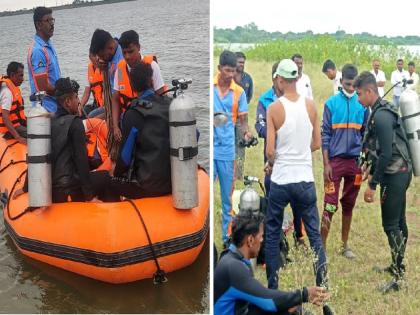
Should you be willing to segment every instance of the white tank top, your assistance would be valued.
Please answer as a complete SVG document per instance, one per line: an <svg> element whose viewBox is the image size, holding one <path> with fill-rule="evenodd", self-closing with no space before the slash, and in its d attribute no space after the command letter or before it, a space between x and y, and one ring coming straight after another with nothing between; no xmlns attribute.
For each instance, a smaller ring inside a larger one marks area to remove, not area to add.
<svg viewBox="0 0 420 315"><path fill-rule="evenodd" d="M285 113L285 121L281 128L276 131L276 142L275 149L276 153L275 160L271 177L271 181L279 185L303 182L313 182L314 178L312 168L311 144L313 127L307 111L305 97L301 96L296 102L292 102L283 96L279 98L283 105Z"/></svg>

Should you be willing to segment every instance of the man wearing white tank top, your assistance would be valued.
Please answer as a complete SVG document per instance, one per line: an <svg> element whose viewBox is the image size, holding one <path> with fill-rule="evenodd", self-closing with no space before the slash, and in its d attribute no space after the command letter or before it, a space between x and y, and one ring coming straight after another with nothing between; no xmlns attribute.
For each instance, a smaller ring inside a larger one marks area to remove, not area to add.
<svg viewBox="0 0 420 315"><path fill-rule="evenodd" d="M278 245L282 236L279 232L282 226L284 209L289 203L293 209L301 214L311 247L316 254L316 285L321 286L326 286L326 276L327 270L325 253L322 243L319 228L320 221L317 206L317 201L312 168L312 152L321 148L320 126L314 102L298 94L296 88L298 69L295 63L289 59L284 59L279 64L274 76L276 86L285 94L268 107L267 126L267 142L266 153L268 161L266 165L266 171L271 174L271 181L268 211L267 209L265 236L266 241L265 250L266 268L268 287L272 289L278 289L279 258L280 254ZM324 314L333 314L328 306L324 305Z"/></svg>

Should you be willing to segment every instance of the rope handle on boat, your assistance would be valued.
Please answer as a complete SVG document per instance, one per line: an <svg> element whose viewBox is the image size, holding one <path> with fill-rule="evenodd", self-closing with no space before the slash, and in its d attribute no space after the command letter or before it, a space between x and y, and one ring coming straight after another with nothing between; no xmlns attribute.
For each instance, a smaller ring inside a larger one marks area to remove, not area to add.
<svg viewBox="0 0 420 315"><path fill-rule="evenodd" d="M7 210L8 218L13 221L18 219L27 213L31 212L36 209L38 208L36 207L27 207L24 211L17 215L13 217L10 214L10 204L13 197L13 194L17 184L20 182L22 177L27 173L27 169L20 174L16 180L8 197L7 198Z"/></svg>
<svg viewBox="0 0 420 315"><path fill-rule="evenodd" d="M165 271L161 269L155 252L153 246L149 233L143 218L140 211L137 207L135 203L130 199L125 199L125 201L129 202L133 207L136 211L140 219L145 231L149 244L152 254L154 260L157 268L157 270L154 275L153 280L154 284L160 284L168 281L166 275Z"/></svg>
<svg viewBox="0 0 420 315"><path fill-rule="evenodd" d="M2 154L2 156L0 158L0 166L1 164L1 163L5 155L9 148L17 144L18 143L20 142L16 141L12 143L11 143L8 145L6 147Z"/></svg>
<svg viewBox="0 0 420 315"><path fill-rule="evenodd" d="M0 169L0 174L5 170L12 165L23 163L26 163L26 160L21 160L17 161L11 160L6 166Z"/></svg>

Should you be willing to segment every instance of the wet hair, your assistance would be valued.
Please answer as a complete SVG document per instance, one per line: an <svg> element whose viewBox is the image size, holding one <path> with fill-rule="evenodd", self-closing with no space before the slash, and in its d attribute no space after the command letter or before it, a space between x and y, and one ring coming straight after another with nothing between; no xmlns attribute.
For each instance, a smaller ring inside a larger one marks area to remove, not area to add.
<svg viewBox="0 0 420 315"><path fill-rule="evenodd" d="M106 44L111 40L113 39L110 33L104 30L100 29L96 29L93 34L91 40L90 48L90 52L91 52L96 55L105 48Z"/></svg>
<svg viewBox="0 0 420 315"><path fill-rule="evenodd" d="M23 64L18 62L13 61L8 64L6 72L8 77L9 77L13 74L17 73L18 69L24 69L24 65Z"/></svg>
<svg viewBox="0 0 420 315"><path fill-rule="evenodd" d="M293 62L295 58L299 59L303 59L302 55L301 55L297 53L295 54L291 57L291 59Z"/></svg>
<svg viewBox="0 0 420 315"><path fill-rule="evenodd" d="M408 64L408 66L412 66L415 67L415 63L412 61L411 60Z"/></svg>
<svg viewBox="0 0 420 315"><path fill-rule="evenodd" d="M247 236L251 235L255 236L259 232L260 226L264 219L264 215L260 212L255 213L249 209L244 211L240 211L238 215L233 218L232 227L232 241L235 246L238 247L242 246L244 240Z"/></svg>
<svg viewBox="0 0 420 315"><path fill-rule="evenodd" d="M71 96L74 92L75 93L77 94L80 87L76 80L72 80L68 77L66 78L61 78L56 81L55 86L55 95L57 99L57 103L61 105L65 100L66 98Z"/></svg>
<svg viewBox="0 0 420 315"><path fill-rule="evenodd" d="M325 61L322 68L322 72L325 73L330 69L335 70L336 68L336 66L332 60L329 59Z"/></svg>
<svg viewBox="0 0 420 315"><path fill-rule="evenodd" d="M358 71L356 67L352 64L347 64L343 66L342 71L342 79L352 80L358 75Z"/></svg>
<svg viewBox="0 0 420 315"><path fill-rule="evenodd" d="M137 32L133 30L128 30L130 31L126 31L121 34L119 41L120 46L124 49L129 47L130 44L140 45L139 40L139 36Z"/></svg>
<svg viewBox="0 0 420 315"><path fill-rule="evenodd" d="M353 85L355 89L363 89L370 88L375 92L378 94L377 82L373 74L368 71L363 71L360 75L356 77L354 82Z"/></svg>
<svg viewBox="0 0 420 315"><path fill-rule="evenodd" d="M274 74L276 71L278 67L279 63L280 62L276 62L272 65L272 69L271 78L273 78Z"/></svg>
<svg viewBox="0 0 420 315"><path fill-rule="evenodd" d="M33 21L36 29L36 23L42 21L42 18L46 15L52 14L52 10L49 8L47 8L42 6L40 7L36 7L34 10L33 17Z"/></svg>
<svg viewBox="0 0 420 315"><path fill-rule="evenodd" d="M145 62L141 62L133 68L131 69L130 74L130 81L133 88L136 92L142 92L147 90L151 88L152 87L150 82L151 82L150 78L152 78L153 74L153 70L150 64L144 63Z"/></svg>
<svg viewBox="0 0 420 315"><path fill-rule="evenodd" d="M221 54L219 60L219 65L222 66L226 66L235 67L236 69L237 63L237 59L236 55L232 52L227 50L224 50Z"/></svg>
<svg viewBox="0 0 420 315"><path fill-rule="evenodd" d="M242 58L246 60L246 56L245 55L243 52L236 52L235 54L237 58Z"/></svg>

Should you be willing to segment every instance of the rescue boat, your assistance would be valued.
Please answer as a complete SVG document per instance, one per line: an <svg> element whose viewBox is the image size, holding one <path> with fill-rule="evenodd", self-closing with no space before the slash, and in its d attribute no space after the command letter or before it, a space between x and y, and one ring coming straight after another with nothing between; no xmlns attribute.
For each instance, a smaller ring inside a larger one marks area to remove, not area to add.
<svg viewBox="0 0 420 315"><path fill-rule="evenodd" d="M26 146L11 140L0 139L0 185L4 222L7 231L17 248L21 253L34 259L81 275L109 283L126 283L153 277L155 282L164 282L167 273L186 267L194 262L202 249L209 231L209 201L210 187L209 176L202 170L198 169L199 206L189 210L178 210L173 208L171 195L110 203L77 202L57 203L47 207L34 209L28 208L28 194L23 194L16 198L12 198L15 191L23 186L26 163Z"/></svg>

